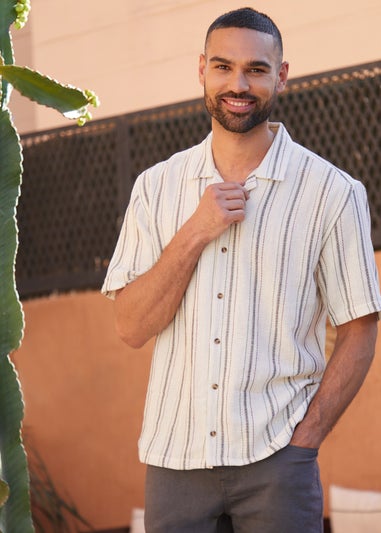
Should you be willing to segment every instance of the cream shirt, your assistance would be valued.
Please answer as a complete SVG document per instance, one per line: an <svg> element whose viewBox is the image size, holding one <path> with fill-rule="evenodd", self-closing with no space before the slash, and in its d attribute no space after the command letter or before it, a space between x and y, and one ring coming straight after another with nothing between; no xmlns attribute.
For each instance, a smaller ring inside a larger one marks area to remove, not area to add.
<svg viewBox="0 0 381 533"><path fill-rule="evenodd" d="M303 418L310 402L317 390L325 368L324 350L326 317L335 325L381 310L381 300L370 234L368 206L364 186L316 155L292 141L282 124L270 124L276 135L271 147L258 168L249 175L245 186L250 191L245 220L232 226L205 248L173 321L157 338L152 365L142 432L139 442L140 459L149 464L177 469L205 468L222 465L243 465L263 459L288 444L295 427ZM121 233L101 292L110 295L146 271L155 263L173 236L195 210L206 187L221 180L213 161L210 134L202 143L178 154L146 171L137 178Z"/></svg>

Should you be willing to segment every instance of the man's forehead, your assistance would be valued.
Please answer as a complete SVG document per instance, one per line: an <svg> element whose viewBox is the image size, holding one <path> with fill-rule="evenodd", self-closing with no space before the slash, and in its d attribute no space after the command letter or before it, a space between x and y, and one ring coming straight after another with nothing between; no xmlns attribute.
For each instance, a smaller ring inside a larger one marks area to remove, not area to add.
<svg viewBox="0 0 381 533"><path fill-rule="evenodd" d="M233 27L231 28L218 28L210 33L205 44L206 51L211 46L215 46L230 45L230 46L246 44L247 47L252 47L260 45L275 49L277 42L271 34L249 28L239 28Z"/></svg>
<svg viewBox="0 0 381 533"><path fill-rule="evenodd" d="M222 49L230 50L233 52L238 49L242 50L246 50L248 54L252 53L255 51L263 53L266 52L272 54L277 48L279 52L279 48L273 35L248 28L242 28L233 27L229 28L219 28L212 31L208 37L205 46L205 52L208 54L213 53Z"/></svg>

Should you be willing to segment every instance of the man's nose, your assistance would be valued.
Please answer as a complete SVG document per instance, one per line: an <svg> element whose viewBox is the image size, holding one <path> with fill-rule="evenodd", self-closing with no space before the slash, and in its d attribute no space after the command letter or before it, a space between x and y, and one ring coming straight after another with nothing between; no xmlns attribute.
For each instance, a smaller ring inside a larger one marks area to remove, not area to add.
<svg viewBox="0 0 381 533"><path fill-rule="evenodd" d="M236 93L245 92L249 90L250 86L249 84L245 73L240 71L236 71L238 72L232 73L232 76L230 80L230 89Z"/></svg>

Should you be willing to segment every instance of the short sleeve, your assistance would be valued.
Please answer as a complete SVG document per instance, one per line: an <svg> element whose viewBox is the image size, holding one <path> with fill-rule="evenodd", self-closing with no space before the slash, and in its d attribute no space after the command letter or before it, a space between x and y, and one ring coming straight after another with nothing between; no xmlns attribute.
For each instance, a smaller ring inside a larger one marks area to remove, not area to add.
<svg viewBox="0 0 381 533"><path fill-rule="evenodd" d="M115 296L115 291L122 288L152 267L154 263L154 259L150 227L150 223L148 211L141 185L142 181L139 176L132 191L130 202L126 212L115 250L110 263L108 269L101 291L105 295L111 298Z"/></svg>
<svg viewBox="0 0 381 533"><path fill-rule="evenodd" d="M324 243L318 266L317 277L319 286L328 311L328 315L332 324L336 326L352 320L381 310L381 300L377 270L373 248L370 236L370 222L369 209L365 189L360 182L354 181L353 188L344 207Z"/></svg>

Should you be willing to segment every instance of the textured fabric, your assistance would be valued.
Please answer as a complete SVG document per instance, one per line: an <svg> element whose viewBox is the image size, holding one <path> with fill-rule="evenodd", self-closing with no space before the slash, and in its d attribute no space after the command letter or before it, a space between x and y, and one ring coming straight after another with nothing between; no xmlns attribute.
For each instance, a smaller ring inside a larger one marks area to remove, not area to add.
<svg viewBox="0 0 381 533"><path fill-rule="evenodd" d="M146 533L218 533L225 531L240 533L256 532L261 533L323 533L323 501L317 457L317 450L288 446L262 461L249 465L237 467L218 467L210 470L206 469L181 471L152 466L148 466L146 480L146 506L145 523ZM223 527L223 513L232 518L230 528Z"/></svg>
<svg viewBox="0 0 381 533"><path fill-rule="evenodd" d="M307 408L319 385L325 368L324 348L327 311L332 324L337 325L380 310L381 304L373 250L370 240L369 216L365 190L362 184L291 140L283 125L271 124L277 136L259 167L249 175L245 186L250 192L244 221L231 227L204 249L174 320L158 337L153 358L142 433L139 443L141 461L178 470L227 465L242 465L261 460L287 445L295 427L303 418ZM146 171L137 179L117 246L102 291L109 295L149 269L157 260L176 232L195 210L206 187L221 180L212 160L211 134L201 144L178 154Z"/></svg>

